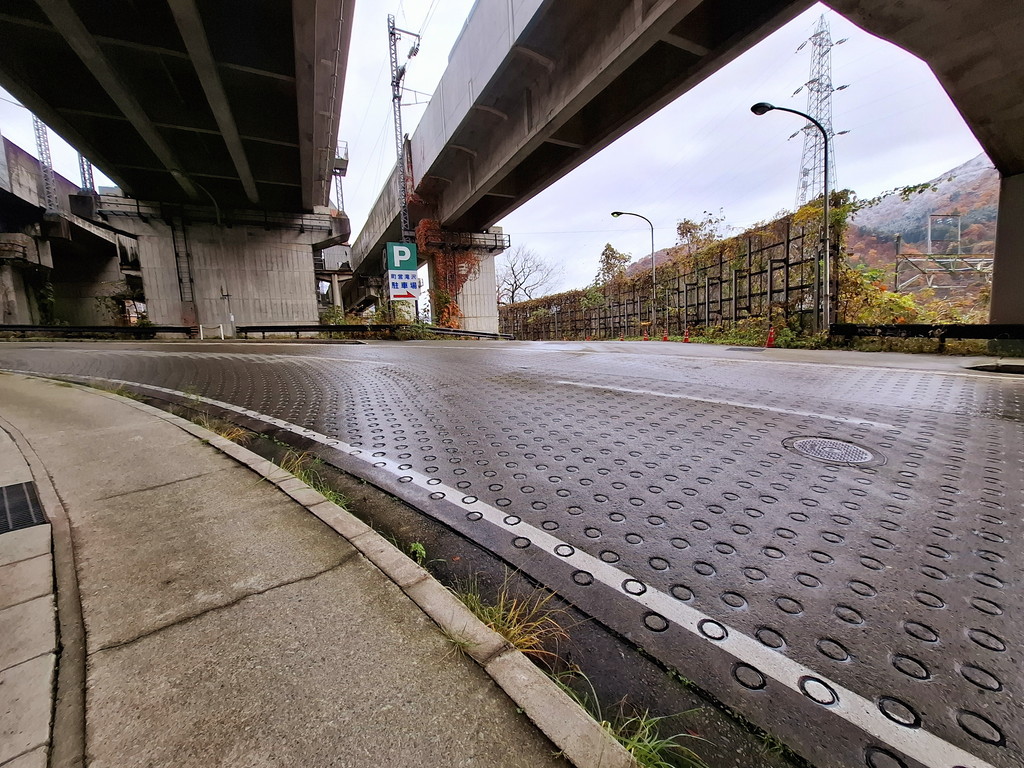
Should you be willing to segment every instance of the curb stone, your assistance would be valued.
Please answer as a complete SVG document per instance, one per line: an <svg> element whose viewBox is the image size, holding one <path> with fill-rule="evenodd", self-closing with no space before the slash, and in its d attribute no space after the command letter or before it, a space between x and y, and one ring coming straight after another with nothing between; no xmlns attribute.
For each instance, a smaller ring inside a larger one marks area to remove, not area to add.
<svg viewBox="0 0 1024 768"><path fill-rule="evenodd" d="M542 671L481 621L445 587L382 536L345 509L327 500L314 490L283 470L277 465L247 449L189 421L144 403L81 384L72 384L77 388L115 400L181 428L280 487L288 495L344 538L401 590L448 636L467 643L466 651L561 752L568 761L578 768L638 768L637 762L599 723Z"/></svg>

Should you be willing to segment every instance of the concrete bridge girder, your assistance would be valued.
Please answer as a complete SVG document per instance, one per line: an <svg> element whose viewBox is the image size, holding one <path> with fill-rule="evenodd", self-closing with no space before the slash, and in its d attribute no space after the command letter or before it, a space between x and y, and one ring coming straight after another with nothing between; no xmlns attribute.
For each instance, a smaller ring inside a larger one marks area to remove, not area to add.
<svg viewBox="0 0 1024 768"><path fill-rule="evenodd" d="M124 191L141 199L206 205L212 199L222 208L256 207L279 211L308 212L328 203L355 0L298 0L253 5L242 0L169 0L145 3L81 3L68 0L36 0L11 4L0 17L0 83L93 162Z"/></svg>

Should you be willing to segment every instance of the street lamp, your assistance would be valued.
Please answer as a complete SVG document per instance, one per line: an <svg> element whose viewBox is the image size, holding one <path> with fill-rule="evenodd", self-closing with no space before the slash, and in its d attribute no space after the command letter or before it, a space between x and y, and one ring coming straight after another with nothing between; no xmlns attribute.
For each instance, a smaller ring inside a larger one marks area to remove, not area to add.
<svg viewBox="0 0 1024 768"><path fill-rule="evenodd" d="M829 209L830 205L828 167L829 139L828 133L818 120L803 112L789 108L776 106L765 102L760 102L751 106L751 111L756 115L761 116L772 110L788 112L803 117L817 128L823 137L824 147L824 177L823 181L824 195L823 211L824 219L823 226L824 244L823 248L824 262L824 288L823 317L826 332L831 322L832 317L831 296L831 268L829 226Z"/></svg>
<svg viewBox="0 0 1024 768"><path fill-rule="evenodd" d="M651 327L652 333L655 329L656 323L656 267L654 237L654 228L653 224L648 218L637 213L617 211L613 211L611 216L616 218L625 215L637 217L642 219L648 223L651 231L651 250L652 272L652 316Z"/></svg>

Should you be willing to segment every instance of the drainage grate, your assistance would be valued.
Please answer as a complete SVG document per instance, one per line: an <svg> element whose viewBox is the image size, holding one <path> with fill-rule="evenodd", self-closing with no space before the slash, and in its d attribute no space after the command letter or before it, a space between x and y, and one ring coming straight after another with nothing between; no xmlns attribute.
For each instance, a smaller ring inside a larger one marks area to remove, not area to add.
<svg viewBox="0 0 1024 768"><path fill-rule="evenodd" d="M876 463L876 455L864 447L845 441L828 438L814 437L798 437L785 440L784 445L790 450L812 459L828 463L836 463L852 465L862 465Z"/></svg>
<svg viewBox="0 0 1024 768"><path fill-rule="evenodd" d="M36 491L34 482L27 482L0 487L0 534L45 523L46 521Z"/></svg>

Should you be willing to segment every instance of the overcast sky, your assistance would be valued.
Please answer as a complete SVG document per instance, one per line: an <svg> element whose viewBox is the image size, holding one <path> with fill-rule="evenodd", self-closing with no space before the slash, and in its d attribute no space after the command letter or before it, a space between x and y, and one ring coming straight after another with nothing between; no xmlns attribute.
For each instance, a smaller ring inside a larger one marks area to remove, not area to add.
<svg viewBox="0 0 1024 768"><path fill-rule="evenodd" d="M728 225L742 228L794 205L803 137L787 138L802 126L799 117L777 112L756 118L748 106L762 100L805 111L806 94L789 95L808 79L811 46L795 51L810 35L820 15L826 12L833 39L848 39L833 49L833 84L851 86L834 95L833 129L851 132L834 140L839 185L867 197L889 188L925 181L977 155L981 149L927 67L913 56L867 34L823 6L814 7L498 223L518 243L563 266L559 288L583 287L595 277L599 252L607 241L638 258L649 254L650 230L639 218L610 218L612 209L641 212L654 222L656 249L675 244L675 223L682 217L699 218L704 210L724 213ZM386 15L394 12L399 27L423 34L420 54L408 64L406 103L427 99L443 72L449 51L460 33L474 0L358 0L356 9L339 138L350 143L350 167L344 186L346 208L358 233L395 160ZM30 115L0 90L0 132L25 149L35 152ZM77 153L51 134L51 150L56 171L78 182ZM424 108L421 104L403 109L404 131L412 134ZM403 59L411 42L407 37L398 48Z"/></svg>

